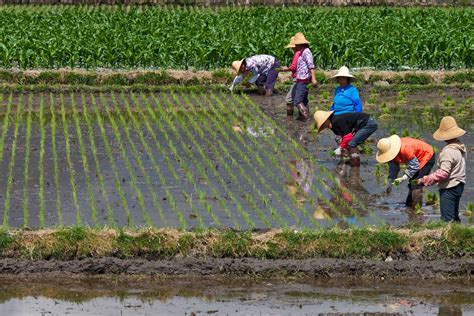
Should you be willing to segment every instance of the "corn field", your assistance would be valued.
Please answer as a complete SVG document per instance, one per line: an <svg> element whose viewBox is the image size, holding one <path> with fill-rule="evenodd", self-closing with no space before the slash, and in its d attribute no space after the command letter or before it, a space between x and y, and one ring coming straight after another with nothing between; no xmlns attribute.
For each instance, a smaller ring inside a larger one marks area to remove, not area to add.
<svg viewBox="0 0 474 316"><path fill-rule="evenodd" d="M231 61L259 53L275 54L283 63L289 63L291 55L285 47L291 35L298 31L303 31L311 42L317 67L325 69L335 69L344 64L353 67L374 67L380 69L401 69L405 68L432 69L468 68L474 66L474 8L352 8L223 8L207 9L191 7L176 8L140 7L58 6L24 7L20 6L5 6L0 9L0 67L42 68L76 67L137 68L215 69L230 66Z"/></svg>
<svg viewBox="0 0 474 316"><path fill-rule="evenodd" d="M123 227L157 226L187 229L209 227L232 227L238 229L248 229L278 227L317 227L330 226L345 222L347 218L357 219L357 225L381 223L376 213L365 211L364 203L337 182L332 174L314 161L302 147L286 136L284 132L247 97L226 94L122 92L92 93L77 92L60 94L44 93L19 93L1 94L0 170L4 176L0 187L3 227L43 227L75 225Z"/></svg>

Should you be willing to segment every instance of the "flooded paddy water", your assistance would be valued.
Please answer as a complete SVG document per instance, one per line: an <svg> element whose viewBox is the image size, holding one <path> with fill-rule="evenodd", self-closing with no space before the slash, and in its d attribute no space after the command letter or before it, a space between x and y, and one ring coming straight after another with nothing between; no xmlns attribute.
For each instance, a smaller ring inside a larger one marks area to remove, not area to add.
<svg viewBox="0 0 474 316"><path fill-rule="evenodd" d="M330 131L318 136L312 129L312 123L304 123L285 117L283 95L269 98L221 93L127 93L113 92L95 93L77 92L73 93L22 93L2 94L0 106L0 171L3 175L0 185L1 218L5 227L46 227L77 224L95 226L138 226L149 225L190 229L197 227L230 227L238 229L262 229L274 227L317 227L357 225L401 224L439 218L437 206L423 206L422 212L407 211L402 204L406 188L396 188L390 197L383 194L385 168L375 166L374 152L364 156L361 168L350 168L329 155L336 145ZM367 149L374 151L376 140L393 132L417 134L438 148L442 145L431 140L431 134L443 113L460 114L460 125L470 132L473 122L473 91L451 90L437 92L368 92L362 96L366 109L377 117L379 128ZM312 107L330 107L330 96L313 94ZM473 186L468 182L461 204L463 208L473 199ZM463 138L469 150L473 149L472 132ZM474 170L468 167L468 179L473 177ZM473 164L473 155L468 155L468 166Z"/></svg>
<svg viewBox="0 0 474 316"><path fill-rule="evenodd" d="M259 280L244 278L201 278L119 277L97 277L65 278L61 281L50 277L36 278L2 277L0 281L0 314L5 315L200 315L396 315L474 315L474 302L472 289L467 282L443 281L419 282L407 281L401 282L389 281L370 282L355 279L307 280L275 279Z"/></svg>

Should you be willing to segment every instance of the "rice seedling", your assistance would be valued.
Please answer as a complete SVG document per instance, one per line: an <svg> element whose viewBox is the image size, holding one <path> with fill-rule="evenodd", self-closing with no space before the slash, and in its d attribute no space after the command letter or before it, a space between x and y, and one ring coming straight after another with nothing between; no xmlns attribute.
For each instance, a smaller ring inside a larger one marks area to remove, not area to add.
<svg viewBox="0 0 474 316"><path fill-rule="evenodd" d="M68 166L69 175L69 179L71 187L73 202L76 214L76 225L81 225L81 213L78 202L76 183L76 173L71 156L70 141L70 135L68 129L68 123L66 117L66 112L65 108L64 95L60 93L60 106L62 122L64 136L65 138L65 142L66 158Z"/></svg>
<svg viewBox="0 0 474 316"><path fill-rule="evenodd" d="M25 152L24 164L23 195L23 218L24 216L23 224L26 228L29 222L28 195L29 170L30 160L31 129L32 121L33 94L30 94L28 98L27 123L26 129Z"/></svg>
<svg viewBox="0 0 474 316"><path fill-rule="evenodd" d="M8 228L9 224L9 217L11 194L11 189L13 184L14 178L14 172L13 172L16 159L15 160L16 154L17 140L18 138L20 117L23 109L23 94L20 94L17 104L16 110L15 121L14 133L11 148L11 154L9 163L8 168L8 175L7 186L4 203L3 226L4 228Z"/></svg>
<svg viewBox="0 0 474 316"><path fill-rule="evenodd" d="M472 202L468 202L466 206L464 211L464 215L469 218L472 218L474 213L474 203Z"/></svg>
<svg viewBox="0 0 474 316"><path fill-rule="evenodd" d="M44 224L45 204L44 187L44 167L45 145L46 135L45 128L44 107L45 109L44 100L44 95L42 94L40 95L39 114L40 141L39 156L38 166L39 176L39 199L40 203L39 216L40 226Z"/></svg>
<svg viewBox="0 0 474 316"><path fill-rule="evenodd" d="M91 184L89 172L89 165L86 153L86 149L83 140L82 136L81 125L77 113L75 101L74 94L71 94L70 97L73 119L74 123L81 156L82 164L85 178L86 186L89 198L89 202L92 222L94 226L98 226L97 213L97 209L96 207L94 193L92 189Z"/></svg>
<svg viewBox="0 0 474 316"><path fill-rule="evenodd" d="M7 103L7 111L4 117L2 125L2 132L0 138L0 161L3 161L4 147L5 142L6 134L7 133L10 120L11 111L13 103L13 93L10 93ZM3 94L0 95L1 99L0 101L3 101Z"/></svg>
<svg viewBox="0 0 474 316"><path fill-rule="evenodd" d="M52 93L50 93L50 111L51 117L50 121L51 127L51 140L52 146L51 150L53 155L54 175L54 181L56 196L55 200L56 210L58 218L58 225L62 226L63 222L62 215L61 202L59 184L59 167L57 150L56 135L56 117L55 112L54 97ZM45 223L44 222L44 214L40 214L40 227L43 228Z"/></svg>
<svg viewBox="0 0 474 316"><path fill-rule="evenodd" d="M93 94L91 94L91 103L100 131L100 135L105 148L106 153L109 159L111 169L114 176L114 180L115 186L119 194L121 201L123 210L126 214L128 225L131 227L135 227L135 222L131 214L125 195L123 191L121 182L120 178L119 178L114 156L108 140L103 120L100 113L97 105L96 100Z"/></svg>
<svg viewBox="0 0 474 316"><path fill-rule="evenodd" d="M127 150L125 148L119 128L110 110L109 105L107 105L103 95L101 92L100 97L101 103L104 108L107 115L108 120L111 124L112 130L119 147L122 158L125 162L125 166L128 172L130 180L130 183L135 192L137 201L139 205L145 222L148 226L152 226L151 220L147 211L144 200L143 194L138 186L136 181L137 177L134 171L131 163L127 154ZM133 142L131 140L132 150L136 158L137 162L140 160ZM125 132L129 131L125 128Z"/></svg>
<svg viewBox="0 0 474 316"><path fill-rule="evenodd" d="M99 179L99 184L101 193L106 205L106 211L109 224L112 227L116 227L112 209L109 200L108 195L105 189L105 182L102 170L99 161L98 157L96 144L94 138L94 134L91 122L88 111L84 93L81 91L82 111L82 116L86 122L88 134L88 138L95 166L97 176ZM76 126L76 131L80 132L78 128ZM78 118L77 114L74 116Z"/></svg>

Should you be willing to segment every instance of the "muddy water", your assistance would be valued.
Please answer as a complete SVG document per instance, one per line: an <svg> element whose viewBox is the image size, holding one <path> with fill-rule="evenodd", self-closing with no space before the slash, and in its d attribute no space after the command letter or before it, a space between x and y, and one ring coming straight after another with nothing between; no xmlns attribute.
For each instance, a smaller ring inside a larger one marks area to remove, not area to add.
<svg viewBox="0 0 474 316"><path fill-rule="evenodd" d="M474 294L468 281L418 282L403 282L367 281L355 279L308 280L275 279L269 280L210 278L162 278L156 277L134 278L128 277L106 278L65 278L61 280L48 278L34 278L16 279L1 277L0 315L171 315L342 315L368 313L379 315L474 315Z"/></svg>
<svg viewBox="0 0 474 316"><path fill-rule="evenodd" d="M363 155L361 168L352 168L342 163L330 154L336 147L334 136L329 130L317 135L314 129L314 119L307 123L302 123L296 120L297 115L293 118L287 118L286 113L284 95L282 94L267 98L251 95L252 99L263 108L264 112L269 115L291 136L309 151L319 163L325 166L336 177L343 187L347 187L359 197L386 222L396 225L400 225L409 222L420 222L439 219L440 215L438 206L423 205L421 211L409 210L403 205L408 191L405 184L393 189L390 195L384 194L383 190L388 172L385 168L378 167L375 159L376 141L395 132L400 135L408 133L412 136L418 137L434 146L438 152L442 149L443 143L434 141L432 135L443 115L451 115L456 117L459 124L469 132L462 139L468 148L467 175L468 180L461 201L461 217L464 222L472 222L472 218L466 218L463 211L469 202L474 202L474 183L468 179L474 179L474 133L474 90L446 89L448 90L401 92L391 91L375 92L364 89L361 93L361 98L363 102L365 111L375 116L377 120L379 128L369 140L369 146L372 153ZM329 109L331 102L330 92L311 90L310 95L310 112ZM427 192L437 193L437 187L433 186L425 189L425 203ZM324 216L332 216L327 211Z"/></svg>

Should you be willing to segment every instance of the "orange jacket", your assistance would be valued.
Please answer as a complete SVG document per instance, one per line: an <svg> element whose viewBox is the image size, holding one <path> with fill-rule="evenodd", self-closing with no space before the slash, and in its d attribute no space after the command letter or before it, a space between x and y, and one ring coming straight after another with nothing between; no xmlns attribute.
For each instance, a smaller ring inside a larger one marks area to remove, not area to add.
<svg viewBox="0 0 474 316"><path fill-rule="evenodd" d="M430 145L420 140L408 137L402 137L401 140L401 147L400 151L393 161L399 164L406 163L415 157L419 160L419 169L421 170L426 164L430 160L434 153L433 147Z"/></svg>

